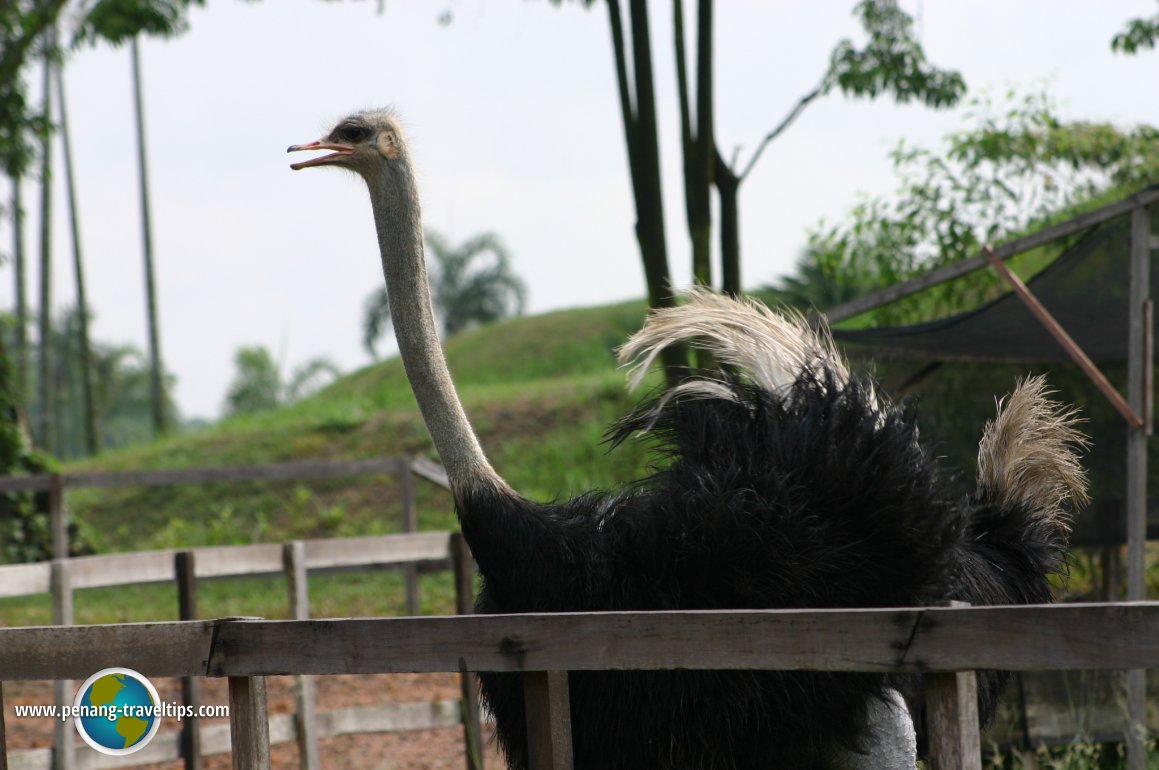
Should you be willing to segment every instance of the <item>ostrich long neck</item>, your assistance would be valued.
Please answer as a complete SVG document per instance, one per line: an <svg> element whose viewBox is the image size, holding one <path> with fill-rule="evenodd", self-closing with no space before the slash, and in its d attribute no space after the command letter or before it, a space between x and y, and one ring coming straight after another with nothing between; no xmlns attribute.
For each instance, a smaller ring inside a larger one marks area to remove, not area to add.
<svg viewBox="0 0 1159 770"><path fill-rule="evenodd" d="M416 185L408 166L396 164L394 173L384 173L370 189L392 320L404 367L425 422L441 458L456 496L469 483L489 481L505 486L488 462L472 429L456 392L443 354L434 319L424 255L420 205Z"/></svg>

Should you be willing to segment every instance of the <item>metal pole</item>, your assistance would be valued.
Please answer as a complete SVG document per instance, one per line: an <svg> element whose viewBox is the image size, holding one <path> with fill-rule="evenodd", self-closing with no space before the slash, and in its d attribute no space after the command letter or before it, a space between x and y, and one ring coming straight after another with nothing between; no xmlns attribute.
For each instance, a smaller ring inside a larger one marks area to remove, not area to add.
<svg viewBox="0 0 1159 770"><path fill-rule="evenodd" d="M1148 208L1137 208L1131 214L1131 266L1128 305L1128 396L1132 409L1138 414L1146 414L1152 361L1148 358L1149 336L1146 324L1148 314L1150 275L1150 212ZM1147 445L1148 425L1129 427L1127 441L1127 601L1142 601L1145 597L1145 562L1147 495ZM1127 770L1145 770L1147 765L1146 746L1146 671L1135 669L1127 672L1127 696L1128 718L1127 743Z"/></svg>

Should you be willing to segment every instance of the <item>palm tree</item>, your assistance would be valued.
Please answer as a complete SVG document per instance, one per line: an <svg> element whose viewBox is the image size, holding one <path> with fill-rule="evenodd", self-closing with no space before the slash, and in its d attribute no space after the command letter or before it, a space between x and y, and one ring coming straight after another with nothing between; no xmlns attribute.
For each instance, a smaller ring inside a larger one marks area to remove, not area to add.
<svg viewBox="0 0 1159 770"><path fill-rule="evenodd" d="M297 367L286 378L267 348L260 346L238 348L234 357L237 372L227 391L224 411L227 416L260 412L291 403L314 392L340 376L341 372L334 363L325 358L314 358Z"/></svg>
<svg viewBox="0 0 1159 770"><path fill-rule="evenodd" d="M142 229L147 326L149 345L150 377L150 399L153 434L160 435L169 428L165 406L167 396L165 392L164 371L161 353L156 291L155 268L149 195L139 43L138 37L134 36L130 42L134 104L137 134L138 163Z"/></svg>
<svg viewBox="0 0 1159 770"><path fill-rule="evenodd" d="M437 232L429 231L425 238L431 254L430 265L431 296L445 336L475 325L522 314L526 303L527 289L522 279L512 272L509 254L498 236L490 232L477 235L454 248ZM363 343L372 357L376 355L374 345L390 326L391 316L385 285L370 295L365 305Z"/></svg>

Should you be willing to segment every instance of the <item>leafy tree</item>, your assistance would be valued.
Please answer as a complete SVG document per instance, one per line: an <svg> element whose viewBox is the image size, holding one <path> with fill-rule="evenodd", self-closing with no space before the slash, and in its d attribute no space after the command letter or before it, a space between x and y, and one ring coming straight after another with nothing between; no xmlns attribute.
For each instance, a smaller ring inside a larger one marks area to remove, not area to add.
<svg viewBox="0 0 1159 770"><path fill-rule="evenodd" d="M976 254L983 244L1008 238L1089 202L1126 193L1159 178L1159 131L1149 125L1123 129L1104 123L1062 122L1047 96L1034 93L998 106L987 100L975 101L969 115L975 126L946 137L945 147L936 151L901 144L890 154L900 183L896 195L866 199L853 208L848 221L836 225L820 224L809 233L810 244L795 273L771 289L783 300L799 306L827 308L860 294ZM966 309L993 295L1001 287L984 271L912 298L877 309L864 320L869 323L904 323Z"/></svg>
<svg viewBox="0 0 1159 770"><path fill-rule="evenodd" d="M48 262L50 254L48 196L47 189L51 179L48 137L52 124L48 97L42 110L29 105L23 72L35 57L45 59L45 95L51 92L49 72L59 59L54 33L66 4L65 0L12 0L0 4L0 166L17 188L35 156L34 138L41 141L42 164L41 183L45 191L42 197L42 275L49 276ZM96 0L81 4L69 18L73 31L73 44L106 40L116 45L142 34L169 37L185 30L185 13L190 5L203 5L205 0ZM149 307L154 397L153 420L163 428L167 397L161 391L164 379L157 345L153 306ZM49 446L56 429L50 424L55 411L51 404L52 391L41 389L40 398L46 404L40 411L41 440ZM40 332L43 339L51 337L51 287L47 277L42 279ZM16 352L21 365L20 378L25 379L24 363L28 344L18 339ZM39 381L47 388L50 360L43 354ZM14 205L13 223L20 241L19 202ZM96 434L90 432L90 446L96 447ZM19 256L23 262L22 249L17 249ZM52 351L49 344L43 352Z"/></svg>
<svg viewBox="0 0 1159 770"><path fill-rule="evenodd" d="M1134 54L1143 49L1153 49L1159 41L1159 12L1157 14L1148 18L1141 18L1130 20L1124 30L1113 37L1111 45L1113 51Z"/></svg>
<svg viewBox="0 0 1159 770"><path fill-rule="evenodd" d="M251 413L273 409L279 404L281 393L281 375L269 351L264 347L246 347L238 350L235 354L234 359L237 372L227 391L226 400L226 415Z"/></svg>
<svg viewBox="0 0 1159 770"><path fill-rule="evenodd" d="M440 317L443 333L449 335L468 327L522 314L526 301L525 282L512 272L509 254L498 236L493 233L485 233L474 237L454 247L436 232L428 232L426 238L431 257L429 267L432 301ZM384 286L368 296L364 312L363 343L370 355L376 355L374 345L390 327L391 312L387 292Z"/></svg>
<svg viewBox="0 0 1159 770"><path fill-rule="evenodd" d="M869 39L861 49L848 39L840 41L831 53L829 65L815 87L801 97L776 127L763 137L743 167L725 162L718 143L715 155L715 182L721 201L721 246L723 270L723 290L734 294L741 292L738 195L740 186L751 173L768 145L787 130L809 104L838 89L845 97L872 99L889 94L898 103L918 102L935 109L954 107L966 92L966 84L958 71L940 69L930 64L920 43L914 35L912 18L892 0L861 0L853 10Z"/></svg>
<svg viewBox="0 0 1159 770"><path fill-rule="evenodd" d="M237 372L227 391L225 409L226 416L255 413L272 409L295 401L316 390L341 374L336 366L327 359L314 359L296 368L289 378L285 378L268 350L263 346L243 347L236 351L234 360Z"/></svg>
<svg viewBox="0 0 1159 770"><path fill-rule="evenodd" d="M934 107L951 106L961 97L966 87L959 73L940 70L929 64L912 31L912 19L891 0L862 0L855 9L870 40L862 49L847 41L839 42L817 86L799 100L783 121L764 138L741 171L725 161L714 126L713 77L713 0L699 0L695 98L691 94L686 62L683 1L674 0L674 39L685 179L685 206L692 249L694 279L710 285L711 188L717 188L721 214L722 289L730 293L741 292L738 190L768 143L781 134L811 101L838 88L848 96L871 98L887 94L902 102L917 100ZM627 0L628 12L625 18L618 0L606 0L615 60L615 69L637 216L636 230L651 307L672 305L663 216L650 33L646 0ZM664 365L670 381L678 379L686 358L684 351L673 348L665 350ZM588 8L595 0L583 0Z"/></svg>

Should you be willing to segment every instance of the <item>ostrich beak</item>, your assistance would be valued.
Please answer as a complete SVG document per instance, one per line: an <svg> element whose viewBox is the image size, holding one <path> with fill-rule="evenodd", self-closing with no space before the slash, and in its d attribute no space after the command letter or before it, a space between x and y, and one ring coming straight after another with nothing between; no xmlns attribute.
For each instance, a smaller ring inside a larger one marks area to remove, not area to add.
<svg viewBox="0 0 1159 770"><path fill-rule="evenodd" d="M298 170L309 167L334 163L339 159L354 153L354 148L348 145L336 144L323 139L301 144L291 145L286 152L294 152L306 150L334 150L330 154L289 165L291 169Z"/></svg>

